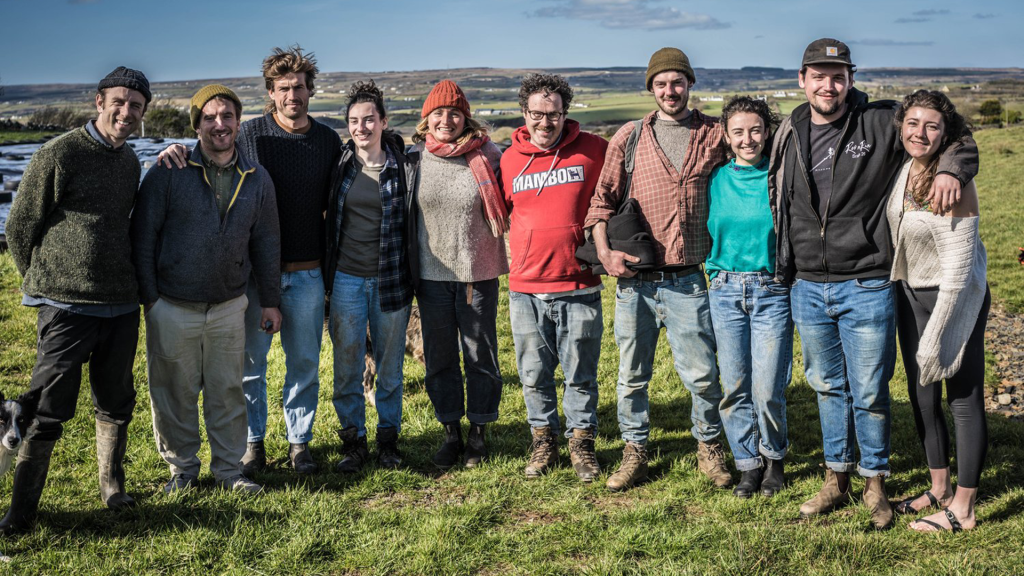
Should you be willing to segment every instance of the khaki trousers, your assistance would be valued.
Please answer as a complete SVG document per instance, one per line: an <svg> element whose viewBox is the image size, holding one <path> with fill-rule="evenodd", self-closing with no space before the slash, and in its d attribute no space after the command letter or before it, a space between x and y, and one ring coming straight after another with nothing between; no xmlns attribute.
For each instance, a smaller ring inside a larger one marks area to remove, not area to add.
<svg viewBox="0 0 1024 576"><path fill-rule="evenodd" d="M198 476L200 469L198 454L201 443L198 416L198 394L203 391L203 412L211 453L210 471L218 482L241 474L240 460L246 448L247 424L245 401L242 386L244 342L244 315L248 299L243 295L218 304L188 303L160 298L146 315L147 366L155 437L158 451L170 467L171 473Z"/></svg>

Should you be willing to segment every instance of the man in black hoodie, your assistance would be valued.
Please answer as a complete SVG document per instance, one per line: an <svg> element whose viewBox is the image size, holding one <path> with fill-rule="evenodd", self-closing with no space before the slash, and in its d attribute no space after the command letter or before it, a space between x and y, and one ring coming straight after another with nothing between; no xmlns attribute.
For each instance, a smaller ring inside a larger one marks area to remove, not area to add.
<svg viewBox="0 0 1024 576"><path fill-rule="evenodd" d="M805 51L798 80L809 102L798 107L779 130L770 171L771 197L779 216L778 276L796 279L791 292L793 320L801 335L806 378L818 396L827 471L825 484L817 495L800 507L801 517L827 513L850 501L850 473L856 470L865 480L864 500L878 529L890 526L893 514L885 492L884 479L889 473L890 413L888 384L895 364L895 312L890 280L891 258L884 202L905 156L893 120L898 104L892 101L868 102L867 95L853 88L854 67L848 46L838 40L826 38L812 42ZM933 194L935 207L945 209L959 194L960 187L978 172L977 148L972 140L949 148L940 161ZM853 445L859 447L860 463L854 460Z"/></svg>

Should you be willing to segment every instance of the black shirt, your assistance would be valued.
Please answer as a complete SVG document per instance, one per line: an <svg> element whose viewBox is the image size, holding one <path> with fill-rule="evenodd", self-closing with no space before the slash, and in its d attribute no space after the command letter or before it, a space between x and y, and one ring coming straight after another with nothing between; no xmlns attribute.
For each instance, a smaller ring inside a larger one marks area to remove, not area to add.
<svg viewBox="0 0 1024 576"><path fill-rule="evenodd" d="M845 115L837 121L829 124L810 124L810 163L808 167L811 177L812 204L817 208L818 216L824 219L827 205L832 191L832 182L833 178L832 169L839 142L845 122Z"/></svg>

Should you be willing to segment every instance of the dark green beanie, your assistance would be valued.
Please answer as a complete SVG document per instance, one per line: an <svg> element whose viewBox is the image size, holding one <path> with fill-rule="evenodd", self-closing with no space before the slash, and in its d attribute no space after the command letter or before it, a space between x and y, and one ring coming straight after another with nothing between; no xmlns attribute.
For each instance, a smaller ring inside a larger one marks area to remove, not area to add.
<svg viewBox="0 0 1024 576"><path fill-rule="evenodd" d="M646 88L650 92L654 76L662 72L669 71L677 71L683 73L689 80L692 85L695 81L695 76L687 56L680 50L676 48L666 47L657 51L651 56L647 70L646 77Z"/></svg>
<svg viewBox="0 0 1024 576"><path fill-rule="evenodd" d="M240 101L236 94L230 89L225 86L217 84L212 84L203 87L192 97L190 108L190 120L192 128L197 131L202 114L202 110L206 103L215 97L225 97L235 102L241 111L242 106Z"/></svg>

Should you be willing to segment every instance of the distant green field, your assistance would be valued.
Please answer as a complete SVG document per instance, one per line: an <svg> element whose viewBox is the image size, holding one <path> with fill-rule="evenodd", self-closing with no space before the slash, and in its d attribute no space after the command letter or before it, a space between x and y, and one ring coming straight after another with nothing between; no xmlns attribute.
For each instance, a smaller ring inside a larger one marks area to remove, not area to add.
<svg viewBox="0 0 1024 576"><path fill-rule="evenodd" d="M48 136L52 136L61 133L52 131L0 131L0 144L9 144L14 143L38 141Z"/></svg>

